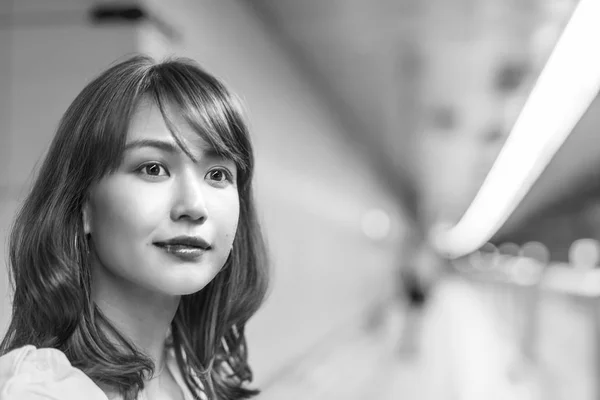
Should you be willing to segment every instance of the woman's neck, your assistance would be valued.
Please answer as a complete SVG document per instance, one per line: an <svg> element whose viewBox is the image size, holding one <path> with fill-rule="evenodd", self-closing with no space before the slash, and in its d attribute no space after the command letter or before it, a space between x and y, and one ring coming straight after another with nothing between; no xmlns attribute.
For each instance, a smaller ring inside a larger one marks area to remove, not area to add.
<svg viewBox="0 0 600 400"><path fill-rule="evenodd" d="M92 298L101 311L114 326L141 351L155 362L155 373L165 366L165 340L180 301L180 296L169 296L145 290L125 283L102 269L95 269L93 279Z"/></svg>

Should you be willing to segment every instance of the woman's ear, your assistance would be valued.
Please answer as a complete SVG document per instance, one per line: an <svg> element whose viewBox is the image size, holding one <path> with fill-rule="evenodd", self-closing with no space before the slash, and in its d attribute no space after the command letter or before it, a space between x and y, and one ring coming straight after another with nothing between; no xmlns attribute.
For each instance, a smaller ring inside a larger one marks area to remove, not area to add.
<svg viewBox="0 0 600 400"><path fill-rule="evenodd" d="M89 199L86 199L82 209L82 214L84 234L88 235L92 232L91 215L91 209L89 201Z"/></svg>

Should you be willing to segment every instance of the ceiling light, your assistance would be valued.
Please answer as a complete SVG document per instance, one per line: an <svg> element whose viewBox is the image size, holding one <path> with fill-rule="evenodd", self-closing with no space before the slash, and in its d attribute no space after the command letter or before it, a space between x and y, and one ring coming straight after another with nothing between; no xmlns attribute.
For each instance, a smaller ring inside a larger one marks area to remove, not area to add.
<svg viewBox="0 0 600 400"><path fill-rule="evenodd" d="M578 122L596 96L600 88L600 52L598 46L600 35L600 0L580 0L529 96L508 138L475 198L458 223L450 228L435 226L431 232L431 239L435 247L450 258L460 257L477 249L492 237L507 219L529 190Z"/></svg>

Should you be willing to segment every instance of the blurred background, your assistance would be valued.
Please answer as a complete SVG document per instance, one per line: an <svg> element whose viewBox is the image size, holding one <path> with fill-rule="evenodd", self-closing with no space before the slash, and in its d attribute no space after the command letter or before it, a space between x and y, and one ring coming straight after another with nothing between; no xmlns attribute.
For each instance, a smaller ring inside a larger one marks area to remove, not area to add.
<svg viewBox="0 0 600 400"><path fill-rule="evenodd" d="M264 390L258 399L545 399L600 399L600 273L598 269L600 246L600 141L595 136L600 117L597 46L599 9L597 0L149 0L127 1L75 0L0 0L0 183L0 331L4 330L9 319L10 291L6 273L6 237L16 209L27 190L63 112L83 86L115 60L140 51L159 58L171 55L189 56L226 82L246 102L257 155L256 196L273 263L273 280L269 299L249 324L250 357L257 385Z"/></svg>

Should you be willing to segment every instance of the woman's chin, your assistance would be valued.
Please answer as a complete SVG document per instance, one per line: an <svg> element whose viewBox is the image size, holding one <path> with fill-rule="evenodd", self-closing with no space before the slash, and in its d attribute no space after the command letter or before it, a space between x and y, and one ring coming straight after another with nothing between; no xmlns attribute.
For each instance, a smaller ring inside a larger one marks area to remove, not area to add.
<svg viewBox="0 0 600 400"><path fill-rule="evenodd" d="M174 296L180 296L192 294L200 291L203 289L212 281L216 274L210 273L210 271L195 271L195 273L189 274L182 276L178 274L175 276L166 276L155 283L155 287L162 292Z"/></svg>

